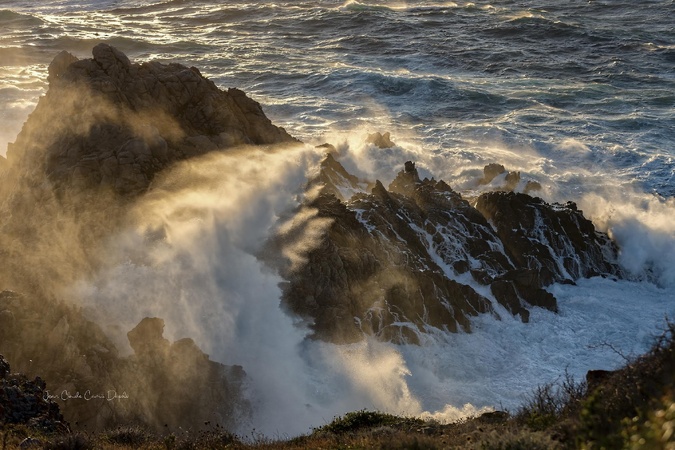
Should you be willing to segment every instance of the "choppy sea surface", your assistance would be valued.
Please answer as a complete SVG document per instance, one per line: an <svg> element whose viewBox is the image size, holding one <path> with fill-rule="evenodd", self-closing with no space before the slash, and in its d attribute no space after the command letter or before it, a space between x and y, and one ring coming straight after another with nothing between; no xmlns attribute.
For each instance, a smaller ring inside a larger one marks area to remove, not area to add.
<svg viewBox="0 0 675 450"><path fill-rule="evenodd" d="M197 341L216 359L229 364L242 364L252 378L252 393L259 403L250 426L268 434L300 434L349 410L375 408L397 413L453 418L487 407L515 409L535 386L558 378L566 369L579 380L588 369L613 369L624 362L623 356L644 352L675 311L675 8L674 0L545 2L530 0L455 2L429 1L274 1L238 2L209 0L137 1L0 1L0 155L12 140L46 88L47 65L62 49L84 59L99 41L114 45L135 61L158 60L195 66L221 88L238 87L260 102L271 120L310 145L330 141L344 148L344 165L387 184L406 159L414 159L422 173L441 178L461 192L471 190L484 165L495 161L543 184L542 196L549 201L575 200L598 228L611 233L621 247L620 261L630 275L630 280L583 279L575 286L554 286L549 289L559 298L560 314L535 309L528 325L502 314L502 321L487 316L476 319L473 334L433 336L421 347L369 343L348 347L304 342L302 331L278 309L278 280L255 264L249 252L235 242L220 249L241 253L241 264L229 268L239 279L223 287L216 309L229 317L233 330L218 330L212 319ZM117 299L120 285L139 286L145 283L135 268L122 267L97 287L78 287L90 299ZM362 137L373 131L390 131L397 146L386 151L367 146ZM166 312L169 305L125 310L130 324L140 321L136 315ZM168 313L167 329L182 330L183 312ZM199 238L188 247L194 252L213 251ZM160 271L146 268L142 276L162 280ZM218 225L201 232L220 234Z"/></svg>

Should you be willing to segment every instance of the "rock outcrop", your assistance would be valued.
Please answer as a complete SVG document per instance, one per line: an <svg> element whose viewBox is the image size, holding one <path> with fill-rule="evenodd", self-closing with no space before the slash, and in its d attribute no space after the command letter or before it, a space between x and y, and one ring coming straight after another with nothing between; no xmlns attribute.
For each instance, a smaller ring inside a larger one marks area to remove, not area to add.
<svg viewBox="0 0 675 450"><path fill-rule="evenodd" d="M150 188L154 178L179 161L242 145L294 144L298 142L266 117L260 105L238 89L221 90L194 67L154 62L136 64L110 45L100 44L93 49L93 58L79 60L65 51L56 56L49 68L49 88L25 123L15 142L8 146L7 159L0 157L0 258L4 263L0 276L0 349L23 373L42 375L56 393L68 393L60 408L67 420L94 430L134 421L153 426L198 427L208 420L226 427L246 416L247 404L239 395L245 372L239 367L226 367L212 361L189 338L161 346L163 338L151 339L146 321L135 330L148 339L136 339L130 334L135 354L124 358L99 326L86 318L86 312L69 304L67 288L101 269L107 259L105 241L128 224L128 205ZM88 392L101 396L126 394L128 398L84 400L67 396Z"/></svg>
<svg viewBox="0 0 675 450"><path fill-rule="evenodd" d="M248 417L250 406L242 394L242 385L247 377L241 366L226 366L210 360L189 337L171 343L163 337L164 321L159 318L144 318L127 336L135 354L125 361L128 387L126 391L129 398L128 411L135 411L143 422L160 429L167 425L172 428L185 427L197 429L207 422L224 425L229 428L233 428Z"/></svg>
<svg viewBox="0 0 675 450"><path fill-rule="evenodd" d="M308 188L317 187L320 193L333 195L342 201L348 200L355 194L359 192L363 192L373 187L368 183L363 181L348 172L335 158L332 153L328 152L321 164L318 176L309 181Z"/></svg>
<svg viewBox="0 0 675 450"><path fill-rule="evenodd" d="M9 146L7 153L9 165L23 164L23 168L46 174L49 181L59 188L70 186L102 187L125 195L143 192L157 173L175 162L211 151L243 144L261 145L296 141L281 128L275 127L264 114L260 105L238 89L221 90L211 81L202 76L198 69L177 64L165 65L157 62L133 63L121 52L105 43L93 48L93 59L79 60L65 51L58 55L49 67L49 91L40 101L14 143Z"/></svg>
<svg viewBox="0 0 675 450"><path fill-rule="evenodd" d="M389 132L382 133L378 132L374 132L376 133L369 134L366 139L366 142L374 145L382 149L386 148L390 148L395 146L395 142L391 141L391 136Z"/></svg>
<svg viewBox="0 0 675 450"><path fill-rule="evenodd" d="M52 400L68 422L93 430L100 430L123 424L143 424L161 431L165 426L198 429L207 421L232 428L247 417L251 408L242 395L242 386L247 376L240 366L226 366L210 360L191 339L185 338L172 343L163 338L164 322L158 318L146 318L127 334L134 353L127 357L121 356L116 348L96 324L84 318L77 309L63 305L48 305L41 298L5 291L0 293L0 310L12 312L13 318L12 329L0 329L0 351L14 362L14 366L27 375L34 376L39 373L42 378L49 381L49 391L42 387L45 398ZM0 375L9 373L9 366L0 361Z"/></svg>
<svg viewBox="0 0 675 450"><path fill-rule="evenodd" d="M485 166L483 170L483 176L478 182L479 185L495 185L497 190L512 191L516 191L520 190L527 194L541 190L542 185L538 182L533 180L522 181L520 172L512 171L508 171L502 164L492 163Z"/></svg>
<svg viewBox="0 0 675 450"><path fill-rule="evenodd" d="M9 362L0 354L0 423L4 425L23 425L48 433L69 431L69 426L59 411L59 406L53 401L49 397L45 382L39 376L32 380L20 373L11 373Z"/></svg>
<svg viewBox="0 0 675 450"><path fill-rule="evenodd" d="M576 279L617 272L617 268L611 262L615 251L607 234L597 232L591 221L587 220L572 201L562 204L547 204L543 200L525 194L498 192L491 192L481 195L476 202L476 208L491 223L504 246L507 254L514 264L534 272L537 279L532 284L543 286L556 282L571 282Z"/></svg>
<svg viewBox="0 0 675 450"><path fill-rule="evenodd" d="M551 205L524 194L493 192L480 195L474 207L443 181L421 179L413 162L407 162L387 189L378 180L369 193L361 191L346 199L344 192L355 192L355 181L331 154L322 165L322 172L312 183L326 183L320 195L304 207L315 208L319 217L328 220L322 239L306 256L306 263L300 267L288 266L283 272L285 278L283 302L291 311L306 318L317 338L340 342L351 342L372 334L386 341L416 343L433 330L470 331L470 317L484 313L496 314L495 304L500 304L524 321L528 321L530 308L539 306L557 312L556 298L543 288L554 282L572 282L580 277L619 273L614 262L616 250L606 235L596 232L592 224L572 205ZM280 247L288 244L289 236L285 236L276 243Z"/></svg>

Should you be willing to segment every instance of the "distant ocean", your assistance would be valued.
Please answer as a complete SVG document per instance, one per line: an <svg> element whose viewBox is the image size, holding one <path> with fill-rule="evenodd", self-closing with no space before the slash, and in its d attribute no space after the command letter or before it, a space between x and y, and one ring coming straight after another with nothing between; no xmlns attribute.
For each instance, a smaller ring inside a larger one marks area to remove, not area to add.
<svg viewBox="0 0 675 450"><path fill-rule="evenodd" d="M560 314L535 309L528 325L505 315L500 322L488 315L475 320L474 333L433 336L423 347L367 343L344 347L303 341L304 334L279 310L273 280L262 269L258 277L226 288L245 297L247 286L270 285L265 303L239 302L232 333L206 332L197 341L216 361L242 365L252 375L251 392L259 401L250 427L267 434L301 434L347 411L366 408L451 419L487 407L515 409L538 383L553 381L567 370L579 380L588 369L614 369L624 362L623 356L645 351L668 317L675 318L675 2L671 0L538 1L528 0L457 2L427 1L250 1L182 0L22 1L0 0L0 156L47 88L47 65L63 49L80 58L90 57L93 46L104 41L126 53L132 61L176 62L196 67L221 88L238 87L260 102L269 118L292 135L314 146L328 141L345 149L343 164L360 175L389 183L405 160L414 159L421 174L443 180L470 197L484 165L496 162L542 184L541 196L549 202L574 200L599 229L609 232L621 247L620 262L632 279L617 281L597 278L549 288L559 299ZM364 136L375 131L390 132L396 147L382 151L365 145ZM88 291L87 304L112 296L101 283ZM123 287L125 277L139 277L138 272L121 268L109 282ZM274 327L248 319L252 313L276 323ZM167 329L180 329L180 318L168 318ZM146 305L136 312L162 314Z"/></svg>

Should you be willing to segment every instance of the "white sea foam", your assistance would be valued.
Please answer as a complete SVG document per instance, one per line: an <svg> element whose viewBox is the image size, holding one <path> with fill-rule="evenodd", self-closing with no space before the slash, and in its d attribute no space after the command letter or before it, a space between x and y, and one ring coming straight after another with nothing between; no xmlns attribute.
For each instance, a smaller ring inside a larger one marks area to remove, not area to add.
<svg viewBox="0 0 675 450"><path fill-rule="evenodd" d="M577 286L555 285L549 289L558 298L559 314L539 308L533 308L529 323L525 324L505 311L499 311L503 320L496 320L493 316L484 315L474 320L472 334L449 334L436 337L422 347L403 346L401 350L411 374L408 384L412 393L417 396L426 411L442 410L446 404L458 406L469 403L477 407L486 406L514 411L523 403L538 385L559 380L566 370L578 381L582 380L589 369L615 369L626 362L623 356L635 356L647 350L665 326L665 315L672 317L675 312L675 290L662 289L650 284L595 278L588 280L580 280Z"/></svg>

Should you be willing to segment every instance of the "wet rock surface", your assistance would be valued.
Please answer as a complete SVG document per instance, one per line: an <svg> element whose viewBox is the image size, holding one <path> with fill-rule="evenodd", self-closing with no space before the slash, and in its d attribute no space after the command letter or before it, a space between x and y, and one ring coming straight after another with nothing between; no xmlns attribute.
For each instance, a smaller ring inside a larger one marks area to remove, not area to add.
<svg viewBox="0 0 675 450"><path fill-rule="evenodd" d="M555 282L574 282L577 278L620 273L615 263L616 249L606 235L596 232L593 226L573 204L552 205L524 194L493 192L482 194L473 206L443 181L420 179L414 162L408 161L387 189L378 180L369 192L357 192L347 199L342 193L355 186L338 161L330 154L322 165L322 173L317 179L327 185L320 195L306 205L328 221L320 243L306 255L306 265L286 267L283 302L291 311L306 318L317 338L339 342L352 342L371 334L386 341L416 343L423 341L425 334L435 330L470 331L470 317L486 313L498 315L494 306L498 303L525 322L529 320L529 309L535 306L557 311L556 299L545 287ZM344 185L338 186L334 173L339 173Z"/></svg>

